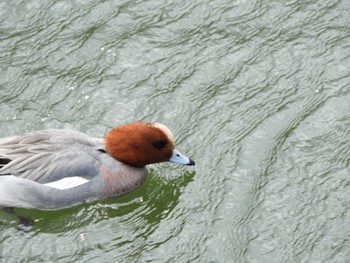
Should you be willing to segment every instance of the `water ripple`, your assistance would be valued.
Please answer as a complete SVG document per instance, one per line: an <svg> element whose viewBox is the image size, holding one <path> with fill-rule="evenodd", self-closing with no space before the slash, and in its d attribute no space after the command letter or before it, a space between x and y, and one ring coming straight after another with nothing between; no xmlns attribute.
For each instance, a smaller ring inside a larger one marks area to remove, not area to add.
<svg viewBox="0 0 350 263"><path fill-rule="evenodd" d="M5 223L1 225L2 257L9 261L21 261L20 255L26 255L27 261L97 261L166 262L170 261L193 262L252 262L292 262L343 261L348 258L348 197L349 135L350 120L348 108L350 92L348 2L340 0L314 1L170 1L158 4L153 1L89 1L81 2L57 1L42 3L33 0L1 3L0 49L1 95L1 134L6 135L44 128L74 128L100 137L110 128L121 123L137 120L158 121L168 124L177 136L177 147L193 156L197 164L193 173L186 173L187 169L164 164L152 166L150 175L145 185L131 194L116 200L95 203L57 212L26 211L38 222L25 236L15 235L15 221L2 214Z"/></svg>

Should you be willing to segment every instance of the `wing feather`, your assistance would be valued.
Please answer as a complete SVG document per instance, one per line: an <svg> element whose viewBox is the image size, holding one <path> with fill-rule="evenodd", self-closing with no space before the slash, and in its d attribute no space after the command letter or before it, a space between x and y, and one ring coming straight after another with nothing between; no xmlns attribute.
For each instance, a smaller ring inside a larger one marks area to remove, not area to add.
<svg viewBox="0 0 350 263"><path fill-rule="evenodd" d="M103 154L99 149L104 149L103 141L100 139L92 138L80 132L67 130L45 130L29 133L24 135L11 137L0 139L0 175L13 175L20 178L24 178L44 184L60 180L66 177L76 177L74 176L89 178L97 175L100 167L100 155Z"/></svg>

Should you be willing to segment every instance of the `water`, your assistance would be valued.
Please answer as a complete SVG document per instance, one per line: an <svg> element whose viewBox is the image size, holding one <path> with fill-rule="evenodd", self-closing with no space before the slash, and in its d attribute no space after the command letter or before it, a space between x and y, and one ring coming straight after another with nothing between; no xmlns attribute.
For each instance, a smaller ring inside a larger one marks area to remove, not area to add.
<svg viewBox="0 0 350 263"><path fill-rule="evenodd" d="M166 124L175 132L178 149L196 159L195 168L164 164L152 165L146 183L134 192L118 199L82 205L65 210L50 212L18 209L37 221L32 228L19 231L14 217L0 211L0 261L5 262L236 262L349 262L350 254L350 181L349 177L350 133L350 31L349 24L350 2L345 0L245 1L43 1L4 1L0 2L0 106L1 136L48 128L73 128L101 138L111 127L137 120L158 121Z"/></svg>

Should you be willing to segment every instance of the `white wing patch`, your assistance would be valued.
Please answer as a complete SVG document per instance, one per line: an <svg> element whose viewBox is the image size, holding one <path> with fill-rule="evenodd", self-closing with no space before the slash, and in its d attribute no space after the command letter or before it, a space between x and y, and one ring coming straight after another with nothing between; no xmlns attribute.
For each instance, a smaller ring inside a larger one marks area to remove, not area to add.
<svg viewBox="0 0 350 263"><path fill-rule="evenodd" d="M43 185L47 186L62 190L76 187L86 183L90 181L85 178L81 177L67 177L57 181L51 182Z"/></svg>

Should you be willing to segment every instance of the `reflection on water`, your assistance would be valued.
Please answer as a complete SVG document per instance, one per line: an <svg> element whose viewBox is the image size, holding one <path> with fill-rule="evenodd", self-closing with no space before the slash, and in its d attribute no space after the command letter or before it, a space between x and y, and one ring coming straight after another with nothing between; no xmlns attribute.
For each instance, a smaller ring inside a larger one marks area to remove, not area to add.
<svg viewBox="0 0 350 263"><path fill-rule="evenodd" d="M349 256L349 179L350 76L348 30L350 5L346 0L306 1L171 1L158 3L153 1L97 1L73 2L65 1L43 2L31 0L0 3L0 83L1 91L0 104L1 136L48 128L71 128L102 137L111 127L130 121L143 120L164 122L175 131L178 147L196 160L195 168L164 164L153 166L146 184L132 193L118 199L84 205L60 211L50 212L21 210L37 220L32 229L21 234L16 230L15 218L0 212L0 259L11 262L28 261L98 261L165 262L345 262Z"/></svg>

